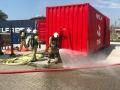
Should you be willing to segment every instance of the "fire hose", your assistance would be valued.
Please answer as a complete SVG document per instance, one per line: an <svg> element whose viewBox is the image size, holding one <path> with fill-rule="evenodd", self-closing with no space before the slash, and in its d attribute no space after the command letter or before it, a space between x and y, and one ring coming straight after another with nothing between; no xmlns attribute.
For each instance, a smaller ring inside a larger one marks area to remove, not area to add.
<svg viewBox="0 0 120 90"><path fill-rule="evenodd" d="M80 67L74 67L72 68L68 67L54 68L41 68L37 69L23 70L0 70L0 74L12 74L25 73L39 72L59 72L70 71L84 69L89 69L100 68L112 66L116 66L120 65L120 63L117 64L105 65L94 66Z"/></svg>

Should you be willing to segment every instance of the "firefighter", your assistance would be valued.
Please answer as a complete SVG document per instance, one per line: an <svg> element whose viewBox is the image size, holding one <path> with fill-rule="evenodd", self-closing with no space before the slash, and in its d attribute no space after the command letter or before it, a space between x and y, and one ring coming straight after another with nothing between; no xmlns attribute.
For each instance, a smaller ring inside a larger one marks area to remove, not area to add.
<svg viewBox="0 0 120 90"><path fill-rule="evenodd" d="M27 48L26 43L26 34L25 30L21 30L23 31L20 31L20 49L19 50L21 51L24 45L25 48Z"/></svg>
<svg viewBox="0 0 120 90"><path fill-rule="evenodd" d="M48 63L49 63L53 62L50 60L54 59L55 63L58 63L59 59L59 40L60 42L59 37L59 35L56 31L49 39L48 53L48 57L49 57Z"/></svg>
<svg viewBox="0 0 120 90"><path fill-rule="evenodd" d="M33 53L32 58L31 62L32 61L37 61L36 55L38 46L38 41L37 30L33 30L33 34L31 38L31 41L30 41Z"/></svg>

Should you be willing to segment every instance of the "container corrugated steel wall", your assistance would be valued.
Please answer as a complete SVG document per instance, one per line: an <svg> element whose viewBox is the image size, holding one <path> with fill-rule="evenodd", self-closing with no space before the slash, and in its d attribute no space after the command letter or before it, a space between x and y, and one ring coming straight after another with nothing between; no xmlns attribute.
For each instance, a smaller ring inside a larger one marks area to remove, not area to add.
<svg viewBox="0 0 120 90"><path fill-rule="evenodd" d="M111 46L110 45L110 30L109 26L110 22L109 18L106 17L106 22L105 35L105 47Z"/></svg>
<svg viewBox="0 0 120 90"><path fill-rule="evenodd" d="M91 6L88 4L80 4L78 5L71 5L61 6L51 7L47 7L46 15L46 19L47 25L46 23L47 29L47 36L46 40L48 45L49 36L50 37L54 32L58 32L60 34L61 40L61 48L65 48L79 51L87 54L87 53L96 51L97 50L104 47L106 45L105 43L107 39L109 44L108 36L109 38L109 29L107 32L106 31L106 26L109 26L109 23L107 23L106 22L106 17L99 12ZM106 36L106 40L105 38ZM108 22L109 20L107 21Z"/></svg>
<svg viewBox="0 0 120 90"><path fill-rule="evenodd" d="M107 32L106 34L107 28L106 24L108 24L109 27L109 23L106 23L106 18L108 17L106 17L91 6L89 4L89 22L88 20L89 28L88 32L89 30L88 34L89 32L88 37L88 47L89 45L88 49L89 47L89 52L93 52L101 48L105 47L105 42L108 40L105 40L106 35L110 36L109 35ZM108 31L109 33L109 30Z"/></svg>
<svg viewBox="0 0 120 90"><path fill-rule="evenodd" d="M38 18L37 23L37 27L39 40L45 42L46 40L45 41L46 37L46 19L41 19L39 20Z"/></svg>

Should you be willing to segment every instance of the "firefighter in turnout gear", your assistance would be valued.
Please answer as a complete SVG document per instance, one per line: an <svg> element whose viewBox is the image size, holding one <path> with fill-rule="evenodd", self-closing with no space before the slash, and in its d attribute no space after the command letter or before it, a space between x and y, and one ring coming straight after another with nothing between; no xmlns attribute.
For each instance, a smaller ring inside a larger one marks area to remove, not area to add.
<svg viewBox="0 0 120 90"><path fill-rule="evenodd" d="M36 56L38 45L38 41L37 30L33 30L33 34L30 41L33 53L32 57L32 61L36 61L37 60Z"/></svg>
<svg viewBox="0 0 120 90"><path fill-rule="evenodd" d="M24 46L27 50L26 39L26 35L27 37L25 30L21 30L23 31L20 31L20 50L19 48L20 52Z"/></svg>
<svg viewBox="0 0 120 90"><path fill-rule="evenodd" d="M59 59L59 35L56 31L53 35L53 36L50 37L49 40L48 55L49 59L48 63L51 63L53 59L54 61L53 62L58 63Z"/></svg>

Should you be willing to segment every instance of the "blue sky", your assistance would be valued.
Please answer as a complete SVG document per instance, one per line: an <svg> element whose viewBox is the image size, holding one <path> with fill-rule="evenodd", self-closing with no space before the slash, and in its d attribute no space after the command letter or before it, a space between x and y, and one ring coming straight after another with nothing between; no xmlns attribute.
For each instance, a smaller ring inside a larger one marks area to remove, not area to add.
<svg viewBox="0 0 120 90"><path fill-rule="evenodd" d="M0 0L0 9L4 11L3 12L7 13L9 17L8 20L13 20L28 19L35 16L45 15L45 10L46 6L63 5L68 4L72 4L81 3L88 2L97 9L110 18L110 19L113 24L116 20L118 25L119 23L120 25L120 0Z"/></svg>

